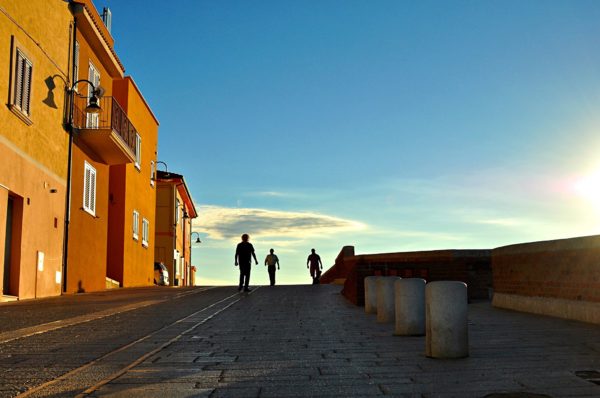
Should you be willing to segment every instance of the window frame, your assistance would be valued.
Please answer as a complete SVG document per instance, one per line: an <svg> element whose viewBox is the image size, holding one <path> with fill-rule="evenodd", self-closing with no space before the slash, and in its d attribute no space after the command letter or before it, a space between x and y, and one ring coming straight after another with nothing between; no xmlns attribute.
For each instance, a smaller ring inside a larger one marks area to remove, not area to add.
<svg viewBox="0 0 600 398"><path fill-rule="evenodd" d="M142 144L142 139L139 133L136 132L136 136L135 157L135 166L138 171L142 170L141 169L141 162L142 154L141 150Z"/></svg>
<svg viewBox="0 0 600 398"><path fill-rule="evenodd" d="M74 82L78 80L79 80L79 71L80 47L79 43L76 39L75 41L74 52L73 59L74 57L74 71L73 80ZM74 85L76 86L72 89L77 93L79 92L78 85Z"/></svg>
<svg viewBox="0 0 600 398"><path fill-rule="evenodd" d="M148 247L149 243L149 223L148 219L144 218L142 218L142 246L146 248Z"/></svg>
<svg viewBox="0 0 600 398"><path fill-rule="evenodd" d="M35 59L31 55L20 42L12 35L12 43L10 63L9 98L9 109L24 122L28 125L34 124L31 118L32 111L33 83L33 79ZM23 100L25 87L23 85L23 73L28 70L27 83L27 106L23 110ZM24 64L30 68L21 70L18 66ZM19 84L19 79L22 82ZM17 93L20 96L17 98ZM21 57L21 63L19 59Z"/></svg>
<svg viewBox="0 0 600 398"><path fill-rule="evenodd" d="M99 69L95 66L91 60L90 60L88 64L88 79L94 86L97 90L100 86L101 78L101 74ZM99 128L100 122L100 118L98 113L86 113L86 128L95 129ZM87 103L89 106L89 100L94 93L93 90L92 85L88 84Z"/></svg>
<svg viewBox="0 0 600 398"><path fill-rule="evenodd" d="M150 183L151 187L154 187L155 185L156 171L156 164L154 160L151 160L150 165L150 171L151 169L150 176Z"/></svg>
<svg viewBox="0 0 600 398"><path fill-rule="evenodd" d="M83 202L83 210L95 217L96 215L96 203L97 171L91 164L84 160ZM88 181L88 171L90 176ZM85 198L89 196L89 201Z"/></svg>
<svg viewBox="0 0 600 398"><path fill-rule="evenodd" d="M139 218L140 214L137 210L133 210L132 230L132 236L134 240L138 241L139 239Z"/></svg>

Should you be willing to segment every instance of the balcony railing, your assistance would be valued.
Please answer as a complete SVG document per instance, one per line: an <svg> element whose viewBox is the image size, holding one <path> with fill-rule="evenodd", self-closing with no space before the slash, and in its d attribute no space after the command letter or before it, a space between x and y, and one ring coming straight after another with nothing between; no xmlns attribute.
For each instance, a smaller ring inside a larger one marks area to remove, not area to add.
<svg viewBox="0 0 600 398"><path fill-rule="evenodd" d="M88 98L75 94L73 116L73 127L82 130L105 130L109 129L115 132L123 141L134 155L136 151L136 139L137 131L128 118L125 112L114 98L109 96L101 97L98 103L102 109L100 113L96 114L87 114L84 110L88 103Z"/></svg>

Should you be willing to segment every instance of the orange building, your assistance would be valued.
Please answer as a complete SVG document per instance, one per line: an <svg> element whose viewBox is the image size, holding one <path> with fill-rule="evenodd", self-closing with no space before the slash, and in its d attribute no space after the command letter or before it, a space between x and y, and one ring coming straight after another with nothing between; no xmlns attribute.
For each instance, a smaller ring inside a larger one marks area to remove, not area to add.
<svg viewBox="0 0 600 398"><path fill-rule="evenodd" d="M133 163L136 157L135 137L132 133L131 124L125 112L112 95L113 81L123 79L124 69L114 51L114 42L107 28L90 0L73 0L71 4L75 27L72 53L74 80L88 79L93 85L86 82L78 83L74 104L73 124L74 128L71 165L70 219L67 234L68 239L65 292L97 291L106 288L109 211L109 166ZM98 115L84 112L89 97L99 86L104 91L100 103L102 110Z"/></svg>
<svg viewBox="0 0 600 398"><path fill-rule="evenodd" d="M192 267L190 262L191 254L191 232L192 220L198 216L196 209L186 183L182 175L168 172L157 171L156 215L155 238L155 261L164 263L169 273L170 285L177 286L190 286L195 284L193 279L195 271Z"/></svg>
<svg viewBox="0 0 600 398"><path fill-rule="evenodd" d="M136 152L138 157L133 164L110 165L109 196L108 256L107 277L125 287L152 285L154 277L154 229L156 205L155 172L159 123L131 77L113 82L113 94L135 127L138 139Z"/></svg>
<svg viewBox="0 0 600 398"><path fill-rule="evenodd" d="M0 300L60 295L61 290L63 257L62 257L67 166L68 137L63 126L65 111L65 87L69 81L70 65L68 54L69 43L72 38L72 16L65 2L41 0L16 1L0 0L0 91L5 105L0 108Z"/></svg>

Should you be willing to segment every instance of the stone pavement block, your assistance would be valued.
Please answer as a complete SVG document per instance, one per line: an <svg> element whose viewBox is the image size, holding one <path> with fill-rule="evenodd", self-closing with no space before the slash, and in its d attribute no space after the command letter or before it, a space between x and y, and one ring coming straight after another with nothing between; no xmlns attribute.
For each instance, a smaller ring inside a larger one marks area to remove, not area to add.
<svg viewBox="0 0 600 398"><path fill-rule="evenodd" d="M172 384L168 385L160 384L141 385L133 384L129 385L125 384L112 384L104 386L92 394L88 397L125 398L163 398L167 397L172 398L205 398L212 397L214 389L201 389L195 388L194 384L183 385L179 384Z"/></svg>
<svg viewBox="0 0 600 398"><path fill-rule="evenodd" d="M288 388L280 388L269 386L264 386L261 390L260 397L311 397L332 396L345 397L350 396L361 397L382 396L383 394L378 385L370 385L362 383L346 383L343 385L324 385L312 383L307 385L286 386Z"/></svg>
<svg viewBox="0 0 600 398"><path fill-rule="evenodd" d="M287 367L281 368L275 367L271 368L267 367L261 368L257 367L255 368L229 369L223 371L223 377L268 377L283 376L287 377L292 376L306 376L306 377L318 375L318 369L315 367Z"/></svg>
<svg viewBox="0 0 600 398"><path fill-rule="evenodd" d="M247 376L225 377L221 377L218 381L225 385L229 385L238 383L246 385L256 385L261 386L267 384L271 385L278 384L287 384L285 385L308 382L312 379L310 376L301 375L297 376L289 375L278 375L274 376L265 376L259 377Z"/></svg>
<svg viewBox="0 0 600 398"><path fill-rule="evenodd" d="M219 388L214 390L210 396L210 398L258 398L260 393L261 387L225 387L223 388Z"/></svg>
<svg viewBox="0 0 600 398"><path fill-rule="evenodd" d="M222 371L207 371L186 369L164 368L162 369L154 369L150 371L134 369L129 371L124 375L112 381L112 383L121 384L142 384L146 383L150 384L155 383L188 383L201 381L210 381L217 384L221 376Z"/></svg>

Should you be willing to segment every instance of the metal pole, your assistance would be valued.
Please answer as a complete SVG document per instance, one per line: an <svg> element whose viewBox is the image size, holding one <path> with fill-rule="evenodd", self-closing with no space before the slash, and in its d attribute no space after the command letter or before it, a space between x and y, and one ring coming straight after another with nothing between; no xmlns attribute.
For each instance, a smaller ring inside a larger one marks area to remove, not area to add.
<svg viewBox="0 0 600 398"><path fill-rule="evenodd" d="M71 197L71 184L72 162L73 128L74 96L72 88L68 93L69 97L69 108L67 121L68 125L67 128L69 136L68 148L67 183L65 197L65 214L63 240L63 264L62 271L63 281L62 292L66 294L67 290L68 254L69 232ZM74 18L73 27L72 60L72 71L73 81L77 81L77 76L74 76L75 72L75 63L76 29L76 18Z"/></svg>

